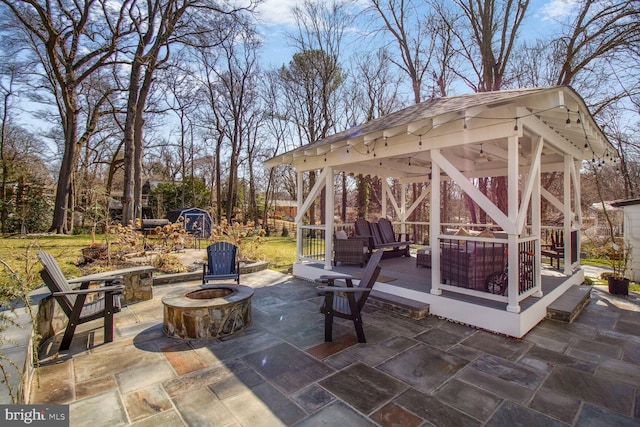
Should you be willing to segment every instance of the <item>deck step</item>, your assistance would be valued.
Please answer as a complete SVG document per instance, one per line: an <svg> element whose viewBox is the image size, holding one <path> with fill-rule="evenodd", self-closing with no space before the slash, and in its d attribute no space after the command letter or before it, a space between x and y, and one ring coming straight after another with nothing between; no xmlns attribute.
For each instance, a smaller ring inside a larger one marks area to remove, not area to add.
<svg viewBox="0 0 640 427"><path fill-rule="evenodd" d="M580 286L571 286L567 291L551 304L547 308L547 318L550 319L571 323L588 303L590 298L591 286L582 285Z"/></svg>
<svg viewBox="0 0 640 427"><path fill-rule="evenodd" d="M429 314L429 304L424 303L382 292L373 290L367 300L367 304L383 309L392 311L407 317L418 320L427 317Z"/></svg>

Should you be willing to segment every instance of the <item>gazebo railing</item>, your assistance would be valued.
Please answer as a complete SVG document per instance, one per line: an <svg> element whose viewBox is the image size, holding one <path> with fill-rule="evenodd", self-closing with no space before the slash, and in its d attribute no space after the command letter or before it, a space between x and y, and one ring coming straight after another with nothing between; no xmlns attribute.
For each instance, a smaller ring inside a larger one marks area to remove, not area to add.
<svg viewBox="0 0 640 427"><path fill-rule="evenodd" d="M507 301L507 295L509 290L507 261L508 257L507 240L503 238L485 238L470 236L441 235L439 239L440 243L441 288L453 292L478 296L493 300ZM518 241L518 287L518 300L522 300L536 289L535 261L536 257L535 237L529 236Z"/></svg>
<svg viewBox="0 0 640 427"><path fill-rule="evenodd" d="M309 261L325 261L325 228L321 225L301 225L299 228L301 232L301 247L300 258Z"/></svg>

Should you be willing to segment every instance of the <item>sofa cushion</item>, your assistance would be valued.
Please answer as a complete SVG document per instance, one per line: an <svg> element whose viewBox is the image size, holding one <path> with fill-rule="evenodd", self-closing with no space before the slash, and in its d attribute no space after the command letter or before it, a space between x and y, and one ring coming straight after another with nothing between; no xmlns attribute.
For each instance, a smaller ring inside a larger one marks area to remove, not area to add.
<svg viewBox="0 0 640 427"><path fill-rule="evenodd" d="M335 235L336 239L345 240L348 238L347 234L345 230L340 230L335 233Z"/></svg>

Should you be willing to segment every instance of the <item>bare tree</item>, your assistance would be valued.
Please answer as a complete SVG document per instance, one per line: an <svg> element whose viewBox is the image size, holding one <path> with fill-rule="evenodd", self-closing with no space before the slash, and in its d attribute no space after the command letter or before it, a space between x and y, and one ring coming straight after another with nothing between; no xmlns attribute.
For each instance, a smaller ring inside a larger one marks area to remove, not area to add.
<svg viewBox="0 0 640 427"><path fill-rule="evenodd" d="M177 116L177 130L178 148L180 153L181 177L185 184L188 177L194 177L195 157L195 149L194 145L195 111L197 107L198 100L196 96L198 79L193 76L191 71L179 64L188 62L183 55L178 55L174 64L164 74L163 85L167 90L167 101L171 110ZM194 185L196 180L191 179L191 200L196 200ZM181 202L181 207L185 207L185 194L186 188L182 187Z"/></svg>
<svg viewBox="0 0 640 427"><path fill-rule="evenodd" d="M371 9L382 21L384 25L383 30L390 34L397 46L400 56L400 60L396 60L394 55L390 55L390 60L397 66L410 78L414 104L422 101L422 86L425 75L429 77L428 71L431 65L432 57L436 44L436 37L427 31L427 24L436 17L433 15L423 16L420 10L421 3L408 0L371 0Z"/></svg>
<svg viewBox="0 0 640 427"><path fill-rule="evenodd" d="M290 35L293 45L297 50L288 66L283 66L279 72L290 122L294 127L298 143L304 145L325 137L335 130L338 120L339 102L338 91L346 79L339 61L345 32L352 18L348 12L346 3L333 1L329 4L318 1L305 0L293 10L297 27L296 32ZM308 183L310 189L315 183L315 171L310 171ZM312 224L315 220L315 204L308 210ZM321 197L321 209L323 209L324 197Z"/></svg>
<svg viewBox="0 0 640 427"><path fill-rule="evenodd" d="M263 124L263 135L271 141L270 150L267 154L268 157L273 157L279 153L285 145L286 141L291 138L291 130L286 119L286 109L281 92L281 86L279 80L279 74L277 70L263 72L264 83L261 85L262 93L262 104L269 107L264 109ZM265 199L263 209L263 223L267 224L268 215L269 211L275 208L274 203L278 197L277 188L288 188L292 190L290 196L292 200L296 200L295 185L288 187L284 185L284 181L291 176L292 168L285 168L276 166L270 169L268 173L267 183L265 187ZM295 178L291 180L295 183Z"/></svg>
<svg viewBox="0 0 640 427"><path fill-rule="evenodd" d="M0 131L0 167L2 170L0 181L0 191L2 198L0 208L0 221L2 225L2 233L6 233L6 222L9 212L7 200L8 200L7 189L8 180L10 173L10 162L6 145L8 130L10 123L10 103L11 99L14 95L14 85L18 71L13 66L6 69L2 69L3 73L7 75L7 82L0 81L0 92L2 95L2 115Z"/></svg>
<svg viewBox="0 0 640 427"><path fill-rule="evenodd" d="M119 40L128 30L125 21L128 2L118 9L111 8L106 1L85 0L77 2L55 3L32 0L2 0L2 3L14 19L13 24L13 40L23 43L31 52L40 64L47 83L46 89L53 95L64 137L63 152L56 191L55 206L51 230L60 233L68 231L68 209L71 201L72 175L79 147L90 137L86 131L84 135L79 135L79 116L85 112L78 103L78 95L83 83L99 69L110 63L117 49Z"/></svg>
<svg viewBox="0 0 640 427"><path fill-rule="evenodd" d="M124 134L124 165L123 222L127 223L135 218L140 218L142 199L142 174L144 112L150 90L154 80L154 73L166 64L170 57L172 46L177 43L193 44L201 42L217 28L215 21L221 16L232 16L251 10L256 5L251 0L246 7L235 8L226 2L217 2L213 0L155 0L145 3L136 3L137 7L131 9L130 16L135 26L137 38L134 49L130 54L130 71L128 89L127 112Z"/></svg>
<svg viewBox="0 0 640 427"><path fill-rule="evenodd" d="M458 74L475 92L482 92L499 90L504 88L507 68L518 34L529 4L529 0L455 0L455 4L460 8L464 16L466 25L451 26L453 33L457 39L471 75L458 72Z"/></svg>
<svg viewBox="0 0 640 427"><path fill-rule="evenodd" d="M523 21L529 4L529 0L455 0L455 4L462 12L462 22L450 21L446 25L455 37L466 66L454 72L470 87L477 92L495 91L505 88L509 62ZM497 206L506 212L507 204L506 178L501 177L479 179L480 190L486 194L492 191ZM467 195L467 200L472 223L478 223L474 202ZM480 222L486 222L486 213L482 210Z"/></svg>
<svg viewBox="0 0 640 427"><path fill-rule="evenodd" d="M242 152L254 143L258 101L257 85L258 81L257 54L260 44L254 31L248 20L241 20L237 18L224 20L224 25L220 25L216 37L220 44L214 49L208 48L198 49L199 62L206 81L203 90L207 104L207 115L215 126L213 136L216 140L216 189L218 205L218 221L222 216L222 164L227 166L226 194L225 198L226 216L229 220L234 217L238 199L238 173ZM228 150L228 161L224 160L224 150Z"/></svg>
<svg viewBox="0 0 640 427"><path fill-rule="evenodd" d="M579 2L580 8L573 21L567 28L566 33L555 41L554 51L558 54L561 66L556 83L560 85L568 85L572 83L578 73L582 72L595 61L603 57L610 58L616 55L620 50L637 49L640 39L640 4L635 0L612 1L606 3L596 0L586 0Z"/></svg>

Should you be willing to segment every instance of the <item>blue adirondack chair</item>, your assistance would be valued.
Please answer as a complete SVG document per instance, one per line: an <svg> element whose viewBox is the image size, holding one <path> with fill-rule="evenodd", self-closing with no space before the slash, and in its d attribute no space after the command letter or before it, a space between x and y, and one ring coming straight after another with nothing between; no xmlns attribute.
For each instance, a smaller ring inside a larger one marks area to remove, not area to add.
<svg viewBox="0 0 640 427"><path fill-rule="evenodd" d="M225 242L217 242L207 247L207 264L203 266L203 284L205 284L210 280L218 280L233 279L240 285L239 264L236 258L237 247L231 243Z"/></svg>

